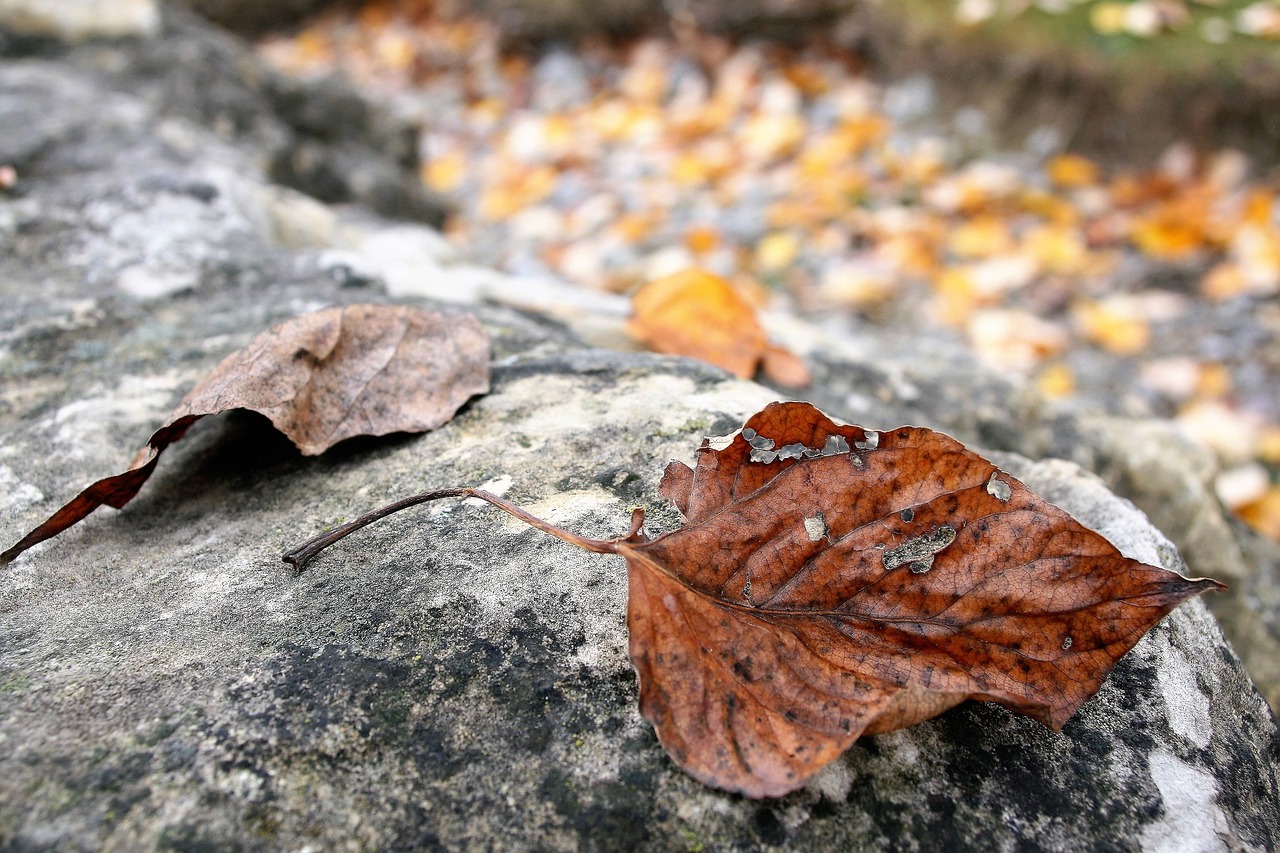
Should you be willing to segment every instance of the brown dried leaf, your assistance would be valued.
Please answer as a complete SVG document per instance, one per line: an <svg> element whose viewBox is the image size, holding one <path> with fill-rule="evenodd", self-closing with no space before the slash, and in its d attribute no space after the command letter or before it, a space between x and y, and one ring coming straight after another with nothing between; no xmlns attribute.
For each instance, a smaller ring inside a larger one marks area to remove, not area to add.
<svg viewBox="0 0 1280 853"><path fill-rule="evenodd" d="M1221 586L1212 580L1194 580L1123 557L1110 543L949 437L911 426L881 433L836 424L807 403L773 404L753 417L723 450L703 444L696 469L672 462L660 488L688 518L687 526L650 541L621 540L616 549L628 563L630 651L640 681L642 714L653 724L665 749L681 767L704 783L755 797L779 796L797 788L864 734L910 726L970 698L993 701L1059 729L1094 694L1116 663L1158 620L1189 596Z"/></svg>
<svg viewBox="0 0 1280 853"><path fill-rule="evenodd" d="M260 334L241 350L230 355L193 388L122 474L97 481L3 554L0 564L11 560L30 547L61 532L104 504L120 509L135 496L154 469L160 454L200 418L238 408L262 413L306 455L317 455L340 441L354 436L427 431L447 422L468 398L489 389L489 343L477 319L468 315L445 315L404 306L357 305L322 310L288 320Z"/></svg>

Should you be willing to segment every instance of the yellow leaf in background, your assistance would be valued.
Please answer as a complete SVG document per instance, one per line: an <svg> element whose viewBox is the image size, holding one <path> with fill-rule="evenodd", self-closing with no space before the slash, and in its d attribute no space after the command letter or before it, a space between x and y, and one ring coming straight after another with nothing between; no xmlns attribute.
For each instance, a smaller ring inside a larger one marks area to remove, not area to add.
<svg viewBox="0 0 1280 853"><path fill-rule="evenodd" d="M1035 382L1042 394L1051 399L1063 399L1074 393L1076 386L1074 373L1069 366L1059 362L1046 366L1037 376Z"/></svg>
<svg viewBox="0 0 1280 853"><path fill-rule="evenodd" d="M767 340L753 306L724 279L700 269L689 269L654 281L640 288L632 297L633 313L627 324L628 333L657 352L689 356L709 362L744 378L752 378L765 351Z"/></svg>
<svg viewBox="0 0 1280 853"><path fill-rule="evenodd" d="M776 231L765 235L757 245L755 253L755 263L760 270L766 273L777 272L791 265L798 255L800 248L799 238L793 233L788 231Z"/></svg>
<svg viewBox="0 0 1280 853"><path fill-rule="evenodd" d="M1272 486L1261 499L1239 508L1236 512L1242 520L1261 535L1280 541L1280 487Z"/></svg>
<svg viewBox="0 0 1280 853"><path fill-rule="evenodd" d="M962 223L950 233L947 243L947 249L955 256L966 259L985 258L1011 251L1013 247L1013 240L1005 223L999 218L992 216L981 216Z"/></svg>
<svg viewBox="0 0 1280 853"><path fill-rule="evenodd" d="M1272 426L1263 429L1257 438L1256 451L1258 458L1272 465L1280 465L1280 427Z"/></svg>
<svg viewBox="0 0 1280 853"><path fill-rule="evenodd" d="M329 63L333 61L333 53L332 44L328 36L315 27L309 27L298 35L295 41L296 49L299 56L304 62L312 64Z"/></svg>
<svg viewBox="0 0 1280 853"><path fill-rule="evenodd" d="M1202 279L1200 285L1200 291L1206 298L1217 301L1226 300L1240 295L1248 291L1247 282L1244 272L1238 264L1230 262L1223 262L1212 268Z"/></svg>
<svg viewBox="0 0 1280 853"><path fill-rule="evenodd" d="M1232 391L1234 385L1231 373L1225 365L1219 363L1207 362L1200 366L1200 370L1197 378L1195 392L1196 397L1203 400L1214 400L1224 397Z"/></svg>
<svg viewBox="0 0 1280 853"><path fill-rule="evenodd" d="M846 138L835 132L824 134L810 141L799 155L798 164L801 175L808 180L821 180L829 176L832 171L839 168L855 157L856 153L847 142Z"/></svg>
<svg viewBox="0 0 1280 853"><path fill-rule="evenodd" d="M783 115L768 113L759 113L748 120L741 133L742 150L748 157L758 160L772 160L791 154L804 139L807 127L803 119L796 115Z"/></svg>
<svg viewBox="0 0 1280 853"><path fill-rule="evenodd" d="M709 171L705 163L695 152L684 150L677 154L671 168L671 176L674 181L683 187L690 188L706 183L709 178Z"/></svg>
<svg viewBox="0 0 1280 853"><path fill-rule="evenodd" d="M885 302L897 292L897 283L891 267L887 264L855 259L833 265L823 272L819 285L819 292L823 298L837 304L863 308Z"/></svg>
<svg viewBox="0 0 1280 853"><path fill-rule="evenodd" d="M457 190L466 174L467 158L460 152L454 151L443 155L431 158L421 167L421 175L427 186L436 191L448 193Z"/></svg>
<svg viewBox="0 0 1280 853"><path fill-rule="evenodd" d="M940 321L951 325L959 326L966 323L979 302L972 277L965 267L947 267L939 271L933 282L933 287L938 300L937 310Z"/></svg>
<svg viewBox="0 0 1280 853"><path fill-rule="evenodd" d="M403 33L392 31L381 33L375 43L374 52L379 61L392 70L401 71L409 69L413 64L416 58L416 52L412 43Z"/></svg>
<svg viewBox="0 0 1280 853"><path fill-rule="evenodd" d="M1229 242L1230 255L1237 263L1243 275L1243 287L1249 293L1271 294L1280 289L1280 234L1275 229L1246 224L1235 231Z"/></svg>
<svg viewBox="0 0 1280 853"><path fill-rule="evenodd" d="M1069 344L1069 337L1062 328L1027 311L1012 309L985 308L974 312L967 324L966 331L969 342L980 357L988 363L1025 374L1047 359L1061 355Z"/></svg>
<svg viewBox="0 0 1280 853"><path fill-rule="evenodd" d="M622 95L637 102L658 104L667 90L667 70L659 57L654 56L631 65L624 74L619 87Z"/></svg>
<svg viewBox="0 0 1280 853"><path fill-rule="evenodd" d="M547 198L554 189L557 179L557 172L550 165L532 168L524 167L512 171L484 190L480 202L480 212L483 217L492 221L506 220L516 213Z"/></svg>
<svg viewBox="0 0 1280 853"><path fill-rule="evenodd" d="M1094 30L1102 35L1113 35L1121 33L1125 28L1129 3L1113 2L1100 2L1091 7L1089 14L1090 23Z"/></svg>
<svg viewBox="0 0 1280 853"><path fill-rule="evenodd" d="M872 144L885 138L893 127L886 117L875 114L867 114L846 119L836 128L836 132L852 155L856 155Z"/></svg>
<svg viewBox="0 0 1280 853"><path fill-rule="evenodd" d="M1241 210L1241 216L1242 222L1264 228L1272 225L1276 214L1277 204L1275 194L1270 190L1263 188L1254 188L1247 195Z"/></svg>
<svg viewBox="0 0 1280 853"><path fill-rule="evenodd" d="M1175 418L1180 427L1211 449L1228 466L1247 463L1253 460L1259 437L1265 424L1261 416L1251 410L1243 409L1228 400L1212 399L1197 399L1180 408Z"/></svg>
<svg viewBox="0 0 1280 853"><path fill-rule="evenodd" d="M1035 259L1039 266L1048 271L1063 275L1071 275L1083 272L1089 265L1091 259L1082 234L1077 228L1045 225L1031 230L1023 239L1023 248Z"/></svg>
<svg viewBox="0 0 1280 853"><path fill-rule="evenodd" d="M1018 201L1019 206L1023 211L1040 217L1060 227L1075 225L1081 220L1081 214L1076 205L1059 193L1029 190L1021 195Z"/></svg>
<svg viewBox="0 0 1280 853"><path fill-rule="evenodd" d="M1131 301L1121 297L1092 301L1080 301L1074 307L1073 314L1077 325L1086 339L1116 355L1127 356L1135 355L1146 349L1150 342L1150 329L1146 319Z"/></svg>
<svg viewBox="0 0 1280 853"><path fill-rule="evenodd" d="M653 215L641 213L624 213L615 220L610 228L611 233L618 235L626 244L633 245L642 241L651 234L655 226Z"/></svg>
<svg viewBox="0 0 1280 853"><path fill-rule="evenodd" d="M549 149L563 156L571 154L577 142L578 134L573 122L569 117L563 114L553 114L546 117L542 127L545 145Z"/></svg>
<svg viewBox="0 0 1280 853"><path fill-rule="evenodd" d="M1046 166L1046 173L1052 183L1060 188L1072 188L1095 185L1098 181L1100 174L1098 166L1090 160L1082 156L1071 154L1065 154L1052 158Z"/></svg>

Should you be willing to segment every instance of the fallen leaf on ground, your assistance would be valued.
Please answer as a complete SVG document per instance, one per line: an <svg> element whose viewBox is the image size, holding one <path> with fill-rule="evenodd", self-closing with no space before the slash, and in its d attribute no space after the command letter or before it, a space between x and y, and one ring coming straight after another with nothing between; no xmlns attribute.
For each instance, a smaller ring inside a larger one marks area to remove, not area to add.
<svg viewBox="0 0 1280 853"><path fill-rule="evenodd" d="M995 702L1058 730L1095 693L1120 658L1164 615L1194 594L1222 587L1125 558L1106 540L1030 492L1023 484L945 435L909 426L881 433L836 423L807 403L782 403L755 414L721 450L704 440L695 469L675 461L668 466L659 490L687 517L685 526L651 540L641 533L643 510L634 510L629 535L611 540L588 539L555 527L486 492L468 488L435 490L400 501L312 539L283 557L299 568L339 538L394 511L444 497L480 497L542 530L589 551L622 555L628 564L630 657L639 677L641 711L676 764L705 784L754 797L780 796L796 789L865 734L890 731L928 719L969 698Z"/></svg>
<svg viewBox="0 0 1280 853"><path fill-rule="evenodd" d="M628 333L657 352L694 357L718 366L742 378L752 378L764 359L770 369L770 378L793 387L807 385L810 380L801 360L770 343L753 307L727 280L701 269L691 268L652 281L638 290L632 297L633 313L627 324Z"/></svg>
<svg viewBox="0 0 1280 853"><path fill-rule="evenodd" d="M0 554L0 565L79 521L104 504L120 509L134 497L153 471L161 453L201 417L241 408L263 414L306 455L317 455L340 441L354 436L427 431L447 422L470 396L487 392L489 385L489 343L478 321L470 315L446 315L403 306L357 305L326 309L288 320L260 334L241 350L230 355L192 389L123 473L95 482L11 548Z"/></svg>

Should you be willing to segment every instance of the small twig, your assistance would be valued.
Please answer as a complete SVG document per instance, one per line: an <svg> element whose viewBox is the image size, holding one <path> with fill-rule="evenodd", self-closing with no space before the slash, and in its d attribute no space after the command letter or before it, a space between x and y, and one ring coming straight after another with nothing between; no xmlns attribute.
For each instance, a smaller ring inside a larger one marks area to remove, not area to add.
<svg viewBox="0 0 1280 853"><path fill-rule="evenodd" d="M476 498L490 503L534 527L586 550L597 553L617 553L618 542L635 541L643 536L640 532L644 519L643 508L633 510L631 529L627 536L606 540L583 537L555 526L489 492L473 488L449 488L429 491L405 498L364 514L355 519L309 539L284 554L282 559L300 571L324 549L357 530L403 509L444 498Z"/></svg>

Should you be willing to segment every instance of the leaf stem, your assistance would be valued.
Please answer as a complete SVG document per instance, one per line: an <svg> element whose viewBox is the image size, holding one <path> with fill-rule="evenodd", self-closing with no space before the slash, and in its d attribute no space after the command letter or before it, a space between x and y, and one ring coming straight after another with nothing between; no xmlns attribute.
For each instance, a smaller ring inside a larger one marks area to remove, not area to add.
<svg viewBox="0 0 1280 853"><path fill-rule="evenodd" d="M631 528L627 536L606 540L583 537L555 526L489 492L473 488L449 488L428 491L399 500L364 514L353 520L318 535L300 544L282 555L282 560L300 571L324 549L357 530L392 514L413 506L445 498L476 498L490 503L536 528L585 550L597 553L618 553L618 542L642 539L640 531L644 518L644 511L638 508L633 511Z"/></svg>

